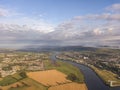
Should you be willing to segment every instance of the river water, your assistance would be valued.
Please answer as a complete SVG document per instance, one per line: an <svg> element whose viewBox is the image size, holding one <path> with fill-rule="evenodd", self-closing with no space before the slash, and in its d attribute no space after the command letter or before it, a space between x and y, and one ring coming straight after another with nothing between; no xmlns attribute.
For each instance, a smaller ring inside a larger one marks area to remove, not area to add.
<svg viewBox="0 0 120 90"><path fill-rule="evenodd" d="M84 65L80 64L70 61L66 61L68 60L64 61L64 62L69 63L77 67L83 72L85 79L86 84L88 88L88 90L120 90L120 87L118 87L110 88L109 86L105 85L105 84L96 74L92 69ZM55 57L56 54L52 54L51 59L54 63L57 59Z"/></svg>

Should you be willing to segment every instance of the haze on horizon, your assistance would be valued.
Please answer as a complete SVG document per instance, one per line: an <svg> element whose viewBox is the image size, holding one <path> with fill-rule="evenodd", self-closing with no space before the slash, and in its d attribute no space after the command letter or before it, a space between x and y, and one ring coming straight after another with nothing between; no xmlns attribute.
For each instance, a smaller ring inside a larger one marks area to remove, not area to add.
<svg viewBox="0 0 120 90"><path fill-rule="evenodd" d="M120 0L0 0L0 48L19 48L26 47L31 45L44 46L69 46L73 45L92 46L104 45L113 46L119 46L120 48Z"/></svg>

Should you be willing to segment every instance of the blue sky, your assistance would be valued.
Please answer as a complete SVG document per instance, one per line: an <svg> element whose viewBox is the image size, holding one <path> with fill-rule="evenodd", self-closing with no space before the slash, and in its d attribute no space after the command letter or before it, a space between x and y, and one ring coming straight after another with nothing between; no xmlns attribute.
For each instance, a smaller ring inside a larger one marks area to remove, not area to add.
<svg viewBox="0 0 120 90"><path fill-rule="evenodd" d="M35 16L39 17L39 14L43 18L49 22L58 23L64 21L62 20L67 20L75 16L84 15L94 13L99 13L104 12L104 8L107 6L109 6L115 3L119 3L120 1L120 0L0 0L0 4L4 7L5 7L17 10L18 12L23 13L28 16L33 17L37 17Z"/></svg>
<svg viewBox="0 0 120 90"><path fill-rule="evenodd" d="M1 45L1 47L9 45L13 46L14 43L19 46L23 46L31 44L48 45L53 45L53 43L48 43L48 41L54 42L54 45L88 45L93 46L97 44L107 45L112 44L110 45L115 45L120 44L115 42L117 40L118 43L119 39L119 35L116 36L117 33L119 33L119 27L118 23L120 22L120 0L0 0L0 31L2 32L0 41ZM29 34L25 36L25 33ZM57 37L57 38L53 37L53 35ZM87 38L91 37L91 39ZM39 43L37 42L35 41L39 41ZM112 37L111 39L109 38Z"/></svg>

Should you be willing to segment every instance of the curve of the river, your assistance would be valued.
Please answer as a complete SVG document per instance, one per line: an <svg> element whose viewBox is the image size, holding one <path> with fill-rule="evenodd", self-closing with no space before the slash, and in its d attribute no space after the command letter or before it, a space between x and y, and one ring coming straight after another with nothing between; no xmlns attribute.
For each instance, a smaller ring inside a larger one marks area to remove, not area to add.
<svg viewBox="0 0 120 90"><path fill-rule="evenodd" d="M105 85L105 84L96 74L92 69L84 65L80 64L70 61L66 61L68 60L64 61L65 62L69 63L79 68L83 73L85 78L85 82L88 88L88 90L120 90L120 87L118 87L110 88L109 86ZM53 55L52 53L51 60L56 61L57 60L55 56L57 54L54 53Z"/></svg>

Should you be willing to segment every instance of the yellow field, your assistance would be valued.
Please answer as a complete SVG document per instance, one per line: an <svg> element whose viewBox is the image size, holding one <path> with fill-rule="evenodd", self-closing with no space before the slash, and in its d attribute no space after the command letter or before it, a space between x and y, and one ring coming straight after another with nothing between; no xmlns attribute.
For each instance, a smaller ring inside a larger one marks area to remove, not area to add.
<svg viewBox="0 0 120 90"><path fill-rule="evenodd" d="M0 78L0 82L2 79L3 78Z"/></svg>
<svg viewBox="0 0 120 90"><path fill-rule="evenodd" d="M40 83L46 86L53 86L65 83L71 82L71 81L66 79L66 75L56 70L49 70L45 71L31 72L27 73L28 76L34 80L35 80Z"/></svg>
<svg viewBox="0 0 120 90"><path fill-rule="evenodd" d="M87 90L87 88L85 84L80 84L76 83L72 82L74 83L70 83L56 86L51 87L47 90Z"/></svg>

